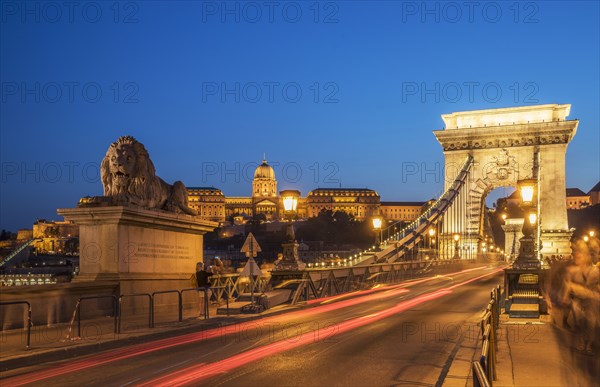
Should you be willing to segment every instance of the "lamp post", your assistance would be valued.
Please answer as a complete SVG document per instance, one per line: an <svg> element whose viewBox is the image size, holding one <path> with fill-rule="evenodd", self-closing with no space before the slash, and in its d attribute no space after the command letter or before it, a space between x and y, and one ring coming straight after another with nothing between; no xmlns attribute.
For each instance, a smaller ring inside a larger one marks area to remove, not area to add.
<svg viewBox="0 0 600 387"><path fill-rule="evenodd" d="M375 231L375 238L376 238L374 251L381 251L380 247L380 243L381 239L380 235L382 227L382 218L379 216L374 216L372 219L372 224Z"/></svg>
<svg viewBox="0 0 600 387"><path fill-rule="evenodd" d="M459 244L460 234L456 233L452 235L455 242L455 253L453 257L453 259L460 259L459 250Z"/></svg>
<svg viewBox="0 0 600 387"><path fill-rule="evenodd" d="M529 268L536 269L540 267L539 261L536 256L535 236L535 232L537 224L537 216L534 203L534 196L537 183L535 179L525 179L518 182L519 188L521 193L522 201L521 206L525 213L525 220L523 226L523 232L524 236L520 239L520 245L519 254L513 265L516 268L528 269Z"/></svg>
<svg viewBox="0 0 600 387"><path fill-rule="evenodd" d="M429 237L429 246L430 252L432 255L433 257L433 238L435 234L435 230L434 228L430 228L428 231Z"/></svg>
<svg viewBox="0 0 600 387"><path fill-rule="evenodd" d="M294 190L285 190L280 192L282 198L286 219L289 221L286 228L286 242L282 244L283 250L283 256L280 264L282 270L293 271L304 270L305 264L299 260L298 249L298 244L295 239L295 234L293 226L293 220L297 207L298 199L300 195L300 191Z"/></svg>

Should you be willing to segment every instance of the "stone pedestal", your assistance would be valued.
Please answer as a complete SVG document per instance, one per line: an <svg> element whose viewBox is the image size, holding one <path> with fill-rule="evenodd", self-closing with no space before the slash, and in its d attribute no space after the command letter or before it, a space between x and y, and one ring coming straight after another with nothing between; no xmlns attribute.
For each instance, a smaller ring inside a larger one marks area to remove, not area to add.
<svg viewBox="0 0 600 387"><path fill-rule="evenodd" d="M195 264L203 259L203 234L214 229L217 223L200 219L194 216L157 210L148 210L131 206L102 206L90 207L59 209L58 214L80 226L80 275L76 281L115 281L119 283L120 294L135 293L150 293L155 291L190 287L189 278L195 271Z"/></svg>
<svg viewBox="0 0 600 387"><path fill-rule="evenodd" d="M305 264L299 260L298 248L299 244L295 241L290 241L292 242L282 243L283 253L283 258L276 269L277 270L282 270L286 271L291 270L302 270L305 268Z"/></svg>
<svg viewBox="0 0 600 387"><path fill-rule="evenodd" d="M540 253L543 259L552 257L557 258L560 256L566 257L571 255L571 249L570 242L573 232L570 230L546 230L542 229L540 238L541 240Z"/></svg>
<svg viewBox="0 0 600 387"><path fill-rule="evenodd" d="M505 234L505 243L504 250L509 260L515 260L519 253L520 249L520 240L523 236L522 232L524 219L522 218L509 218L505 220L505 224L501 226Z"/></svg>

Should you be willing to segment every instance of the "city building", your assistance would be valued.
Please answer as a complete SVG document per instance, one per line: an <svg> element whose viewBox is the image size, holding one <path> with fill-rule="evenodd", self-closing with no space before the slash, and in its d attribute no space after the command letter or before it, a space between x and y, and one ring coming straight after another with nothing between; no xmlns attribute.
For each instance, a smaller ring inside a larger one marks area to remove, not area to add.
<svg viewBox="0 0 600 387"><path fill-rule="evenodd" d="M380 207L380 213L386 220L391 221L405 221L409 222L415 220L421 213L423 206L427 204L427 202L381 202Z"/></svg>
<svg viewBox="0 0 600 387"><path fill-rule="evenodd" d="M284 217L283 201L279 193L274 169L264 159L254 172L251 195L247 197L226 197L220 189L213 187L187 187L188 193L189 206L197 211L200 216L208 220L215 221L224 224L227 220L233 224L240 224L257 215L264 215L266 220L277 220ZM343 211L350 215L357 220L364 220L375 215L381 215L389 221L412 221L418 217L425 202L380 202L380 196L376 191L366 188L318 188L309 192L306 197L299 197L295 215L298 218L316 217L322 211L329 210L333 212Z"/></svg>
<svg viewBox="0 0 600 387"><path fill-rule="evenodd" d="M579 209L584 208L590 205L590 195L584 193L581 189L577 188L567 188L566 193L567 209Z"/></svg>
<svg viewBox="0 0 600 387"><path fill-rule="evenodd" d="M600 203L600 182L598 182L588 193L590 204L591 206L596 205Z"/></svg>
<svg viewBox="0 0 600 387"><path fill-rule="evenodd" d="M66 253L77 254L79 246L78 240L79 234L79 226L72 222L66 221L48 221L44 219L40 219L33 224L32 235L36 240L33 245L37 253L63 254Z"/></svg>
<svg viewBox="0 0 600 387"><path fill-rule="evenodd" d="M318 188L309 192L306 198L306 205L308 217L315 217L322 211L326 210L337 211L343 211L352 216L358 220L363 220L371 216L378 215L380 204L380 196L376 191L365 188Z"/></svg>
<svg viewBox="0 0 600 387"><path fill-rule="evenodd" d="M188 195L188 203L189 207L197 211L200 216L207 220L221 222L225 220L225 197L221 190L214 187L187 187Z"/></svg>

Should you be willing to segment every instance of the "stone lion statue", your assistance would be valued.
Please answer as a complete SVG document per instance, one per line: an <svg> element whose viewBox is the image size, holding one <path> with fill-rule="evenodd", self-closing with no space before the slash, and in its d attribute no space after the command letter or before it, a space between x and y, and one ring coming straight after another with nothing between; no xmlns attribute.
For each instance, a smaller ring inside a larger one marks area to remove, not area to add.
<svg viewBox="0 0 600 387"><path fill-rule="evenodd" d="M159 209L178 213L182 212L192 215L198 215L195 211L188 207L188 197L186 188L182 182L178 181L171 186L156 175L154 166L144 145L131 136L123 136L110 145L101 164L101 178L104 190L104 196L110 198L111 204L123 204L128 203L151 209Z"/></svg>

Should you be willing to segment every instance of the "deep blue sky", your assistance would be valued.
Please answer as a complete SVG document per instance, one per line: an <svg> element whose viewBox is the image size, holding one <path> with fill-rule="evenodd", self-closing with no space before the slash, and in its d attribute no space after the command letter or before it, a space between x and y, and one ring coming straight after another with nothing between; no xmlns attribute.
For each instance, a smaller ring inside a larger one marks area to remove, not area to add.
<svg viewBox="0 0 600 387"><path fill-rule="evenodd" d="M229 196L251 194L248 178L265 151L270 162L275 162L280 189L297 188L304 194L315 187L369 187L377 190L384 200L423 200L438 195L442 188L442 178L402 175L403 165L434 169L444 164L442 150L431 131L442 128L441 113L547 103L572 103L571 117L580 119L578 132L567 153L567 185L587 191L600 179L599 99L599 2L482 2L471 11L462 3L427 2L429 14L420 2L280 2L272 11L263 3L228 2L226 11L222 2L81 2L72 10L61 2L1 2L1 170L0 229L28 228L36 218L57 219L56 208L74 206L81 196L102 194L96 168L110 143L120 135L132 134L145 144L160 176L167 181L181 180L188 186L217 186ZM412 86L434 90L438 83L439 93L409 95L402 90ZM239 83L239 93L223 94L223 87L233 89ZM477 82L471 99L466 83ZM455 95L459 84L462 95Z"/></svg>

